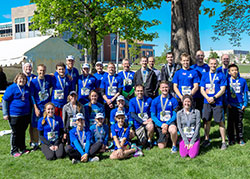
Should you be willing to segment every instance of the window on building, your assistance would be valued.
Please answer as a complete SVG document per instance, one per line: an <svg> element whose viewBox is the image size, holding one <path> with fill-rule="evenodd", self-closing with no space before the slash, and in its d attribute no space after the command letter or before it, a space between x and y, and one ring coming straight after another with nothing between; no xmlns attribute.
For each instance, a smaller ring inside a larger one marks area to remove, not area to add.
<svg viewBox="0 0 250 179"><path fill-rule="evenodd" d="M15 32L17 33L21 32L25 32L25 18L16 18L15 21Z"/></svg>

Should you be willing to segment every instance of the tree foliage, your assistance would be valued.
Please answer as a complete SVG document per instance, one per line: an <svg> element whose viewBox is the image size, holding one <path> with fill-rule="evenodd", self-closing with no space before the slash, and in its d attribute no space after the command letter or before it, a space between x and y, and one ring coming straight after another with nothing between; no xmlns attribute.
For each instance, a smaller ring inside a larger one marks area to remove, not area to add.
<svg viewBox="0 0 250 179"><path fill-rule="evenodd" d="M147 33L146 30L151 27L160 23L158 20L144 20L140 18L141 12L146 9L153 8L159 8L162 0L52 0L32 0L33 3L36 3L37 7L33 20L34 24L33 28L38 29L44 34L49 29L53 29L57 35L61 35L64 31L69 31L73 34L68 42L80 44L85 48L91 48L92 65L97 61L97 53L98 45L107 34L119 32L121 39L130 39L147 40L151 41L159 35L156 33Z"/></svg>

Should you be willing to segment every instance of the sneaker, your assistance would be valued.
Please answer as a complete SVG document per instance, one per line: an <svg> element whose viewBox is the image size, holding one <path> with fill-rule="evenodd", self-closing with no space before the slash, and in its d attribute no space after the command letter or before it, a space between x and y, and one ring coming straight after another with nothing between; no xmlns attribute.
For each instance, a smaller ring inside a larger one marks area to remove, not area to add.
<svg viewBox="0 0 250 179"><path fill-rule="evenodd" d="M81 162L80 161L73 158L72 160L72 164L76 164Z"/></svg>
<svg viewBox="0 0 250 179"><path fill-rule="evenodd" d="M153 148L154 144L152 142L148 142L148 146L147 146L146 150L149 150Z"/></svg>
<svg viewBox="0 0 250 179"><path fill-rule="evenodd" d="M178 149L176 146L172 146L171 153L172 154L177 153Z"/></svg>
<svg viewBox="0 0 250 179"><path fill-rule="evenodd" d="M20 157L22 154L18 152L14 153L11 155L15 158Z"/></svg>
<svg viewBox="0 0 250 179"><path fill-rule="evenodd" d="M136 157L144 156L143 152L141 150L137 150L139 151L135 152L133 156Z"/></svg>
<svg viewBox="0 0 250 179"><path fill-rule="evenodd" d="M35 145L32 149L32 151L40 150L40 149L39 145Z"/></svg>
<svg viewBox="0 0 250 179"><path fill-rule="evenodd" d="M205 148L206 148L211 145L210 141L208 140L204 140L202 144L202 147Z"/></svg>
<svg viewBox="0 0 250 179"><path fill-rule="evenodd" d="M21 154L29 154L31 152L29 150L25 149L21 151Z"/></svg>
<svg viewBox="0 0 250 179"><path fill-rule="evenodd" d="M245 144L246 143L242 140L240 140L239 144L240 146L244 146Z"/></svg>
<svg viewBox="0 0 250 179"><path fill-rule="evenodd" d="M92 158L89 158L89 162L98 162L100 160L98 156L96 156Z"/></svg>
<svg viewBox="0 0 250 179"><path fill-rule="evenodd" d="M227 145L226 142L222 142L221 149L222 150L223 150L227 149Z"/></svg>

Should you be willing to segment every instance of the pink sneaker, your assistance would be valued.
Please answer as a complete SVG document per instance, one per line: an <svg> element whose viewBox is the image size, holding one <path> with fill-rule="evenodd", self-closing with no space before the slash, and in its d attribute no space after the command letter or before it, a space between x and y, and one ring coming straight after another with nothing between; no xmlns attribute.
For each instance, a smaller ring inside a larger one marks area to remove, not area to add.
<svg viewBox="0 0 250 179"><path fill-rule="evenodd" d="M21 155L21 153L17 152L11 155L14 157L14 158L22 156Z"/></svg>

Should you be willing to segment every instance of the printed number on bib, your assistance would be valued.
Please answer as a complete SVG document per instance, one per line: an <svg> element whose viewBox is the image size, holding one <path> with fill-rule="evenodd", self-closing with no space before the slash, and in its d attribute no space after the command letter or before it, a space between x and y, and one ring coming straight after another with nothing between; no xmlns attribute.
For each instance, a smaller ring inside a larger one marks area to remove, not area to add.
<svg viewBox="0 0 250 179"><path fill-rule="evenodd" d="M51 141L56 141L58 138L58 131L52 131L54 132L49 132L47 133L48 137L48 140Z"/></svg>
<svg viewBox="0 0 250 179"><path fill-rule="evenodd" d="M194 134L195 128L193 127L184 127L183 131L187 138L192 138L193 134Z"/></svg>
<svg viewBox="0 0 250 179"><path fill-rule="evenodd" d="M81 91L81 95L86 96L88 96L90 92L90 89L86 88L82 88Z"/></svg>
<svg viewBox="0 0 250 179"><path fill-rule="evenodd" d="M117 92L117 87L111 86L113 87L108 87L108 95L111 96L115 96Z"/></svg>
<svg viewBox="0 0 250 179"><path fill-rule="evenodd" d="M189 86L182 86L182 94L185 95L187 95L185 94L191 95L191 87Z"/></svg>
<svg viewBox="0 0 250 179"><path fill-rule="evenodd" d="M55 90L54 96L54 100L55 99L61 100L64 99L64 90Z"/></svg>
<svg viewBox="0 0 250 179"><path fill-rule="evenodd" d="M239 83L231 83L231 87L233 88L235 93L240 93L241 92L241 88Z"/></svg>

